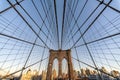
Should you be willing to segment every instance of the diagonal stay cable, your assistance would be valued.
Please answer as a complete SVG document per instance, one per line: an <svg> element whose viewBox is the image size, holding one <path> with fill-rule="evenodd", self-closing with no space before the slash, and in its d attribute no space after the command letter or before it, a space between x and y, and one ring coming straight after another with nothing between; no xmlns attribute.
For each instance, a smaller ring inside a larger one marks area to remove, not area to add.
<svg viewBox="0 0 120 80"><path fill-rule="evenodd" d="M33 50L34 46L35 45L33 45L29 54L27 59L23 68L26 66L27 62L28 61L31 54ZM45 43L47 43L47 41L49 37L49 33L48 33ZM21 72L20 79L22 77L23 69ZM41 61L43 58L44 52L43 54L42 52L42 56ZM36 37L36 40L34 42L35 44L38 37ZM40 29L38 34L40 34L40 31L42 30ZM44 26L42 24L41 28ZM45 50L45 47L44 48ZM41 63L41 62L40 61L40 63Z"/></svg>
<svg viewBox="0 0 120 80"><path fill-rule="evenodd" d="M78 53L76 48L74 48L75 50L76 55L78 60L79 60L79 58ZM81 69L81 65L79 61L78 63L79 67L79 69ZM75 42L73 38L72 37L73 44Z"/></svg>
<svg viewBox="0 0 120 80"><path fill-rule="evenodd" d="M45 47L44 47L41 58L39 59L42 60L43 59L45 52ZM40 61L38 70L40 71L41 70L41 66L42 62L41 63Z"/></svg>
<svg viewBox="0 0 120 80"><path fill-rule="evenodd" d="M12 8L12 6L9 7L1 11L0 10L0 14L1 14ZM24 1L25 0L22 0L17 3L13 4L13 6L19 5L17 4L20 3Z"/></svg>
<svg viewBox="0 0 120 80"><path fill-rule="evenodd" d="M3 79L10 76L15 74L23 70L24 69L24 70L28 68L37 64L40 62L45 60L49 58L47 57L34 63L24 68L19 70L14 72L2 77L2 79Z"/></svg>
<svg viewBox="0 0 120 80"><path fill-rule="evenodd" d="M89 54L89 56L90 56L93 63L96 68L96 69L98 69L98 66L96 64L92 54L87 44L85 44L87 50ZM99 75L100 80L103 80L99 72L99 70L97 70L98 73L98 77ZM76 21L74 14L72 12L71 10L71 12L72 16L75 21ZM83 36L80 38L82 38L84 43L86 43L86 42ZM77 22L76 23L76 24L79 29L79 26ZM79 30L80 35L82 35L81 31ZM73 36L72 39L73 41ZM71 35L72 35L72 34L71 33ZM74 43L75 43L75 42L74 41ZM76 48L75 47L75 49L76 49Z"/></svg>
<svg viewBox="0 0 120 80"><path fill-rule="evenodd" d="M36 38L33 45L32 46L31 50L30 51L26 60L23 67L23 70L21 71L20 78L21 79L23 72L24 69L30 57L35 46L34 44L36 43L36 42L38 38L37 36ZM40 29L38 33L39 35L40 31Z"/></svg>
<svg viewBox="0 0 120 80"><path fill-rule="evenodd" d="M37 33L28 22L20 13L12 4L9 0L7 0L8 2L18 14L28 26L35 34L42 42L44 45L45 43L45 45L49 50L50 48L48 46Z"/></svg>
<svg viewBox="0 0 120 80"><path fill-rule="evenodd" d="M120 13L120 10L117 9L109 5L108 6L108 7L117 12ZM102 4L107 5L107 4L103 2ZM98 0L97 1L101 3L101 2L102 1Z"/></svg>
<svg viewBox="0 0 120 80"><path fill-rule="evenodd" d="M45 49L47 48L44 47L41 58L39 59L42 60L43 58L45 53ZM41 66L42 62L40 62L39 69L38 68L39 72L41 70ZM50 34L48 32L48 37L47 37L45 42L47 43L48 39L48 38Z"/></svg>
<svg viewBox="0 0 120 80"><path fill-rule="evenodd" d="M41 2L45 15L48 15L48 17L47 20L49 24L49 31L51 31L52 36L54 38L54 41L55 41L55 37L54 36L56 35L53 33L52 28L53 26L51 26L53 22L54 23L53 20L51 18L52 16L50 16L50 11L51 9L48 9L52 7L52 5L49 6L48 4L49 7L47 8L47 5L45 0L43 0L44 1L44 5L43 5L43 2L40 0L42 3ZM45 9L47 10L45 11ZM44 5L46 5L44 6Z"/></svg>
<svg viewBox="0 0 120 80"><path fill-rule="evenodd" d="M112 66L111 68L110 63L107 57L106 58L106 54L105 54L103 49L101 45L99 44L102 42L97 42L98 46L102 52L103 56L104 56L104 58L108 64L108 65L112 72ZM101 36L102 36L99 30L95 27L94 27L99 34ZM103 25L102 28L104 28ZM103 41L104 43L106 42L104 41ZM102 62L102 64L103 64L103 63Z"/></svg>
<svg viewBox="0 0 120 80"><path fill-rule="evenodd" d="M79 60L78 51L77 53L77 48L74 48L75 50L76 55L78 60ZM66 22L68 23L68 26L70 26L70 22L68 21L68 17ZM79 69L81 69L80 61L79 63L78 61ZM75 42L73 38L73 36L72 38L73 44ZM72 32L71 31L71 36L72 36ZM73 16L72 18L74 18Z"/></svg>
<svg viewBox="0 0 120 80"><path fill-rule="evenodd" d="M89 19L95 12L100 6L101 4L100 2L97 6L90 14L87 18L77 30L73 35L72 37L76 35L76 33L84 26L82 25L86 25L85 24ZM69 38L68 42L72 39L70 38ZM66 43L65 47L67 45ZM77 21L76 20L76 22L77 22Z"/></svg>
<svg viewBox="0 0 120 80"><path fill-rule="evenodd" d="M86 65L96 70L98 70L96 68L90 65L89 64L82 61L80 61L77 59L73 57L72 56L73 59L79 62L81 62L81 63ZM98 69L100 72L105 74L114 78L118 78L116 77L115 77L112 75L103 71L99 69Z"/></svg>
<svg viewBox="0 0 120 80"><path fill-rule="evenodd" d="M32 3L37 12L43 23L47 29L50 34L51 37L53 37L52 34L51 34L49 29L48 29L46 24L45 21L48 17L48 15L44 15L46 16L44 20L43 19L36 5L35 4L34 0L32 0ZM49 9L50 11L51 7L50 5ZM50 42L52 42L51 39ZM54 44L53 42L54 46L56 45ZM48 14L48 11L47 12Z"/></svg>
<svg viewBox="0 0 120 80"><path fill-rule="evenodd" d="M120 35L120 32L107 36L103 37L99 39L94 40L86 43L87 44L89 44L100 41L106 39L116 36ZM80 44L82 45L73 46L75 47L79 47L85 45L85 44Z"/></svg>
<svg viewBox="0 0 120 80"><path fill-rule="evenodd" d="M45 26L51 37L53 37L51 33L50 32L50 31L45 22L46 18L48 21L48 15L46 13L45 18L46 16L45 21L42 17L42 16L39 11L33 0L32 1L32 3L36 10L42 21ZM53 43L51 39L50 41ZM51 8L52 7L48 8L51 9ZM47 11L47 13L48 13L48 12ZM46 34L45 33L45 35L46 35Z"/></svg>
<svg viewBox="0 0 120 80"><path fill-rule="evenodd" d="M75 2L75 0L74 0L73 5L71 6L71 9L68 8L69 11L68 11L68 13L66 13L66 15L67 17L66 17L68 19L68 22L71 24L73 20L73 17L71 16L70 11L76 12L76 10L79 2L79 0L77 0L77 2ZM66 26L66 29L65 30L67 30L67 31L65 31L65 35L63 39L65 39L63 40L65 42L66 38L69 38L67 37L68 33L70 30L72 26L69 25L68 27L67 24L65 25ZM70 3L72 3L71 1ZM72 1L72 0L71 0ZM68 4L69 4L69 3ZM75 3L76 3L76 4ZM71 4L70 5L71 5ZM66 9L67 10L67 9ZM64 43L63 43L64 44Z"/></svg>
<svg viewBox="0 0 120 80"><path fill-rule="evenodd" d="M96 21L101 15L108 6L112 1L113 0L110 0L106 6L101 10L103 11L100 11L100 12L91 23L83 33L82 35L81 33L81 35L77 40L72 46L70 49L72 49L79 41L84 35L91 27L94 23L95 21L96 23Z"/></svg>
<svg viewBox="0 0 120 80"><path fill-rule="evenodd" d="M74 27L81 15L86 6L88 2L88 0L86 0L85 3L82 8L78 16L77 15L77 19L75 21L68 34L68 38L69 37L71 32L73 31L75 27ZM70 7L69 3L68 6ZM70 11L72 12L71 8Z"/></svg>
<svg viewBox="0 0 120 80"><path fill-rule="evenodd" d="M119 31L118 33L112 34L101 38L85 43L88 44L89 44L99 41L106 39L110 39L108 38L118 36L120 35ZM119 17L118 15L117 17L116 17L113 19L112 20L114 24L117 20L119 20ZM79 47L84 45L86 44L81 44L74 47ZM108 26L108 23L104 25L104 26ZM97 22L98 22L98 21L97 20ZM99 23L100 25L100 22ZM118 23L118 25L119 25L119 24ZM117 19L117 18L118 18L118 19Z"/></svg>
<svg viewBox="0 0 120 80"><path fill-rule="evenodd" d="M2 33L0 33L0 35L13 39L23 42L30 44L33 44L37 46L43 47L45 46L40 45L35 43L35 44L31 42L18 38L13 36Z"/></svg>
<svg viewBox="0 0 120 80"><path fill-rule="evenodd" d="M32 27L27 21L20 13L12 4L9 0L7 0L8 2L18 14L28 26L35 34L43 43L44 45L45 43L45 46L49 49L50 49L47 45L36 32Z"/></svg>
<svg viewBox="0 0 120 80"><path fill-rule="evenodd" d="M64 42L63 44L65 37L66 39L67 31L68 31L70 27L68 29L68 27L67 21L68 17L70 22L72 19L70 19L71 17L70 16L70 12L69 14L70 10L69 10L67 5L69 2L72 8L72 10L73 10L75 2L74 0L72 3L72 0L67 1L67 0L66 1L66 6L65 11L65 15L63 14L65 16L64 19L63 32L63 34L61 31L61 36L63 36L61 40L62 44L62 48L63 46ZM63 13L64 11L64 6L63 8ZM61 29L62 31L62 28Z"/></svg>
<svg viewBox="0 0 120 80"><path fill-rule="evenodd" d="M44 41L42 41L42 40L39 36L33 29L29 24L24 18L16 9L17 8L13 7L14 9L21 17L27 24L33 31L37 36L36 40L33 42L36 43L37 39L37 38L41 39L41 41L46 45L44 46L47 46ZM34 43L33 45L28 56L23 68L26 66L27 62L28 61L31 54L33 50L34 47ZM24 69L22 69L20 77L21 79L22 73ZM8 0L7 0L11 6L12 6L11 2Z"/></svg>
<svg viewBox="0 0 120 80"><path fill-rule="evenodd" d="M47 38L47 35L36 22L31 16L19 2L18 4L23 10L30 18L35 24L39 29L39 30L43 32L43 33ZM46 28L47 27L46 24L45 24L45 20L42 19L44 18L41 18L43 22L42 25L42 27L44 23ZM53 43L51 40L51 39L49 39L51 43L52 42ZM48 17L46 15L46 18L45 19ZM18 2L17 0L15 1ZM49 30L48 31L50 34ZM47 28L47 29L48 29L49 28Z"/></svg>
<svg viewBox="0 0 120 80"><path fill-rule="evenodd" d="M55 19L54 12L53 10L52 12L53 9L50 10L47 10L48 13L49 11L49 16L51 20L51 26L52 24L51 28L50 28L53 34L56 44L57 44L57 33L56 35L57 31L56 28L58 27L55 27L55 21L54 17ZM47 0L47 3L48 7L52 6L52 5L51 1L48 2ZM44 1L45 3L45 0Z"/></svg>
<svg viewBox="0 0 120 80"><path fill-rule="evenodd" d="M47 10L46 6L44 7L42 0L40 0L43 10L46 16L47 16L47 14L49 11ZM45 25L46 27L51 36L52 38L53 36L51 34L49 29L46 25L45 23ZM47 18L48 23L49 21L48 16ZM50 5L49 9L50 11L51 6ZM45 9L45 7L47 11L46 13ZM41 15L41 18L43 21L42 17ZM34 0L32 0L32 1L33 1ZM44 0L44 1L45 1L46 0ZM49 24L50 24L50 23L49 22Z"/></svg>
<svg viewBox="0 0 120 80"><path fill-rule="evenodd" d="M103 40L103 41L107 48L110 52L115 61L120 68L120 65L118 61L115 57L111 50L108 46L106 42ZM109 38L113 41L116 46L120 49L119 45L117 44L113 38L114 37ZM115 27L117 31L117 29L120 30L114 26L111 21L110 21L107 19L113 26L114 27ZM110 35L108 31L106 29L105 32L109 35ZM102 26L103 29L105 27L101 24L99 24ZM104 17L105 17L105 16L104 15Z"/></svg>
<svg viewBox="0 0 120 80"><path fill-rule="evenodd" d="M48 4L49 8L48 6L47 8L47 4L45 0L42 0L45 2L43 2L40 0L45 14L46 16L48 13L49 18L48 16L47 20L49 24L49 26L52 22L50 15L50 13L49 9L51 6L52 5L49 6ZM44 5L43 6L43 4L44 4ZM50 29L50 26L49 27Z"/></svg>

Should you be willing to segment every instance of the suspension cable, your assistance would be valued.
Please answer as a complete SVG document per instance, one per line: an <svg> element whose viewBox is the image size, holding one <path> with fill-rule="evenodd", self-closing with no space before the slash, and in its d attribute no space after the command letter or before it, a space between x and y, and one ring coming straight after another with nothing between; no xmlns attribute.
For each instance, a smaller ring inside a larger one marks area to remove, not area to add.
<svg viewBox="0 0 120 80"><path fill-rule="evenodd" d="M58 40L58 50L60 48L59 41L59 31L58 24L57 13L56 4L56 0L54 0L54 9L56 21L57 32Z"/></svg>
<svg viewBox="0 0 120 80"><path fill-rule="evenodd" d="M100 2L97 6L90 14L87 18L77 30L73 35L72 37L76 35L76 34L83 26L89 19L95 12L100 6L101 4ZM68 40L68 43L71 39L71 38ZM65 47L67 44L66 42L66 44ZM77 22L77 21L76 20L76 22ZM76 24L76 23L75 22L75 24Z"/></svg>
<svg viewBox="0 0 120 80"><path fill-rule="evenodd" d="M108 4L101 10L103 11L99 11L101 12L96 16L98 17L95 17L95 19L93 21L87 28L83 33L82 35L81 33L81 35L77 40L72 46L70 49L74 47L82 37L83 35L84 37L84 35L91 27L94 23L101 15L108 6L112 1L113 0L110 0Z"/></svg>
<svg viewBox="0 0 120 80"><path fill-rule="evenodd" d="M66 0L64 0L63 12L62 25L61 38L61 48L62 50L63 38L63 33L64 29L65 25L64 27L65 21L65 17L66 5Z"/></svg>
<svg viewBox="0 0 120 80"><path fill-rule="evenodd" d="M49 50L50 48L48 46L42 39L36 32L28 22L20 13L12 4L9 0L7 0L8 2L18 14L23 20L24 22L25 20L25 22L28 26L35 34L42 42L44 45L45 43L45 45Z"/></svg>

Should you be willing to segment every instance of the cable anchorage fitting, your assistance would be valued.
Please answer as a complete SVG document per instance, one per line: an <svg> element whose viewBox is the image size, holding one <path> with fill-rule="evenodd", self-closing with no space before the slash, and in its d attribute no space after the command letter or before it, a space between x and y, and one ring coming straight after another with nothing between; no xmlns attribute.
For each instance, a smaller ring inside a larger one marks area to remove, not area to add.
<svg viewBox="0 0 120 80"><path fill-rule="evenodd" d="M26 68L24 67L21 69L24 70Z"/></svg>
<svg viewBox="0 0 120 80"><path fill-rule="evenodd" d="M18 1L16 0L15 0L18 5L20 5Z"/></svg>
<svg viewBox="0 0 120 80"><path fill-rule="evenodd" d="M102 4L104 3L104 0L103 0L99 3Z"/></svg>

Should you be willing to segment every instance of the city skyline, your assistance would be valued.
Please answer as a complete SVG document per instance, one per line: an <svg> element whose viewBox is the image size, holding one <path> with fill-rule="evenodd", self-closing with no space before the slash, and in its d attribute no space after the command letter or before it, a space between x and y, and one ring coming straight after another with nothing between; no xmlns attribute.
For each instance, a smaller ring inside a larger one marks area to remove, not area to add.
<svg viewBox="0 0 120 80"><path fill-rule="evenodd" d="M77 79L83 77L88 77L94 75L96 75L97 77L98 74L96 70L87 68L82 68L81 71L74 70L74 77ZM41 71L43 72L39 74L39 72L35 70L28 69L25 73L24 72L21 80L31 80L29 79L33 77L31 76L38 76L36 75L41 76L42 80L45 80L46 79L47 71L45 70ZM109 73L110 74L115 76L113 77L120 77L120 72L114 70L109 72L107 70L105 67L101 67L101 70L105 72L105 73ZM58 73L56 69L53 69L52 72L52 76L53 80L57 79L58 78L58 74L56 73ZM63 74L62 77L67 78L68 73L61 73ZM101 75L105 76L109 76L107 74L101 73ZM16 77L18 77L17 75ZM117 72L119 73L116 73ZM111 77L112 79L112 76Z"/></svg>

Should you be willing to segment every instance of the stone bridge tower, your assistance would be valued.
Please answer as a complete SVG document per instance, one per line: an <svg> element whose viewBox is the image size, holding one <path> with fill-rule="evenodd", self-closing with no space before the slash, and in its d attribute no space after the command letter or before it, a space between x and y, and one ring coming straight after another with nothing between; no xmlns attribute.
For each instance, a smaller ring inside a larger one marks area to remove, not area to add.
<svg viewBox="0 0 120 80"><path fill-rule="evenodd" d="M54 59L58 59L58 78L61 78L62 76L62 60L65 58L67 60L68 68L68 74L69 80L74 80L73 72L73 68L71 56L71 50L50 50L49 60L48 64L47 73L47 78L45 79L50 80L51 80L52 74L52 68Z"/></svg>

